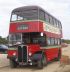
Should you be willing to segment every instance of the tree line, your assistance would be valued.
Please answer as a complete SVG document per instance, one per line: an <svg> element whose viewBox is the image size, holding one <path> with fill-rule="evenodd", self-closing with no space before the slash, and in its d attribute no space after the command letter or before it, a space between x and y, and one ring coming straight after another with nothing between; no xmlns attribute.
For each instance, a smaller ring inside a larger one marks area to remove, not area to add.
<svg viewBox="0 0 70 72"><path fill-rule="evenodd" d="M70 40L68 39L62 39L62 42L65 43L70 44Z"/></svg>
<svg viewBox="0 0 70 72"><path fill-rule="evenodd" d="M0 44L8 44L8 40L6 38L2 38L0 35Z"/></svg>

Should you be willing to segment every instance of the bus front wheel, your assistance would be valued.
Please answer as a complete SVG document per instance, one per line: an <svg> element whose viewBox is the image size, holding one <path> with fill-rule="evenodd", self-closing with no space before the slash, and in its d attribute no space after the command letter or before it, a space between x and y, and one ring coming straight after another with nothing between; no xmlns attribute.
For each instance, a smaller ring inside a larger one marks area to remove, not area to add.
<svg viewBox="0 0 70 72"><path fill-rule="evenodd" d="M43 55L43 61L42 59L43 63L43 66L46 66L47 64L48 63L45 55Z"/></svg>
<svg viewBox="0 0 70 72"><path fill-rule="evenodd" d="M61 57L61 51L59 50L57 58L54 59L57 61L59 61Z"/></svg>
<svg viewBox="0 0 70 72"><path fill-rule="evenodd" d="M43 69L43 64L42 59L41 59L37 61L37 65L38 69Z"/></svg>
<svg viewBox="0 0 70 72"><path fill-rule="evenodd" d="M17 63L15 61L11 60L10 61L10 67L12 68L16 68L17 67Z"/></svg>

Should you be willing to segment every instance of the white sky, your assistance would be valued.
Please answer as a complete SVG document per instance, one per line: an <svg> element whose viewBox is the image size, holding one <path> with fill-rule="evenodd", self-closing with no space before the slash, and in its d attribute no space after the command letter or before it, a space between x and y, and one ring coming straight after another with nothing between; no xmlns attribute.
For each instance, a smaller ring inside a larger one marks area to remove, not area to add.
<svg viewBox="0 0 70 72"><path fill-rule="evenodd" d="M40 6L54 16L62 22L63 32L63 38L68 39L70 39L70 30L69 32L70 28L70 0L0 0L0 36L4 37L8 36L9 27L10 19L11 11L15 8L22 6L29 5L36 5Z"/></svg>

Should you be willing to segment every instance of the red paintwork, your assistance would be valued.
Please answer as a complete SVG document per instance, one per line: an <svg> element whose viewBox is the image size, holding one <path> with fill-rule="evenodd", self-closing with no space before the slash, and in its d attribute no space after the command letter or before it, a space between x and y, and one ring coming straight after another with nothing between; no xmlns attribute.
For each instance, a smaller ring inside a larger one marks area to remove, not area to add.
<svg viewBox="0 0 70 72"><path fill-rule="evenodd" d="M51 49L47 49L45 50L48 61L52 60L53 59L58 56L58 53L59 49L57 48L49 48Z"/></svg>
<svg viewBox="0 0 70 72"><path fill-rule="evenodd" d="M19 33L24 32L43 32L49 37L61 38L62 36L62 34L58 35L58 34L51 33L46 31L44 31L43 26L43 22L39 21L33 21L29 22L24 22L12 23L10 25L9 33L16 33L21 32ZM26 30L17 30L17 27L21 24L26 24L30 27Z"/></svg>
<svg viewBox="0 0 70 72"><path fill-rule="evenodd" d="M28 53L31 52L32 54L32 56L35 52L43 50L45 51L46 58L49 62L50 61L56 57L58 57L58 54L59 48L55 48L45 49L42 48L41 50L39 45L31 44L32 45L27 45L28 47ZM15 50L8 50L8 57L12 57L14 52L16 52L16 55L17 53L17 51ZM18 56L19 55L17 55L17 56Z"/></svg>
<svg viewBox="0 0 70 72"><path fill-rule="evenodd" d="M9 57L12 57L13 53L17 52L15 51L17 50L8 50L7 52Z"/></svg>
<svg viewBox="0 0 70 72"><path fill-rule="evenodd" d="M40 46L36 44L31 44L27 45L28 47L28 54L30 51L33 55L36 51L40 51ZM13 54L14 53L16 52L17 55L17 51L15 50L8 50L7 52L9 57L11 57Z"/></svg>
<svg viewBox="0 0 70 72"><path fill-rule="evenodd" d="M62 36L62 34L60 34L60 35L48 32L45 32L43 28L43 22L37 21L31 21L29 22L20 22L14 23L13 21L10 25L10 28L9 33L17 33L21 32L19 33L26 32L43 32L47 35L46 36L50 37L61 38ZM28 46L28 52L31 52L33 54L38 51L43 50L45 51L45 54L48 60L49 61L58 56L58 54L59 48L55 48L45 49L42 48L41 50L39 45L37 45L33 44L35 45L31 44L26 46ZM30 27L26 30L17 30L17 27L21 24L26 24ZM14 52L17 52L14 50L8 50L8 56L12 56Z"/></svg>
<svg viewBox="0 0 70 72"><path fill-rule="evenodd" d="M13 23L10 24L10 28L9 33L13 33L24 32L42 32L43 30L43 26L42 22L38 21L33 21L31 22L25 22ZM24 30L17 30L17 27L21 24L27 24L28 25L28 29Z"/></svg>
<svg viewBox="0 0 70 72"><path fill-rule="evenodd" d="M32 45L28 45L28 52L31 52L33 54L38 51L40 51L40 46L35 44L30 44Z"/></svg>
<svg viewBox="0 0 70 72"><path fill-rule="evenodd" d="M58 34L60 35L48 32L43 32L48 36L46 37L50 37L61 38L62 36L62 34Z"/></svg>

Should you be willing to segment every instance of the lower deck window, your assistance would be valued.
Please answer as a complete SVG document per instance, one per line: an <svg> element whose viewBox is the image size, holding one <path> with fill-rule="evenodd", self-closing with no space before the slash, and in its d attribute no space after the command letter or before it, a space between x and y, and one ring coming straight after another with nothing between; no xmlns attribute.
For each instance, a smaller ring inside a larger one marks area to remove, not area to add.
<svg viewBox="0 0 70 72"><path fill-rule="evenodd" d="M61 43L61 39L48 37L47 40L47 45L60 45Z"/></svg>
<svg viewBox="0 0 70 72"><path fill-rule="evenodd" d="M58 46L60 44L60 40L58 38Z"/></svg>
<svg viewBox="0 0 70 72"><path fill-rule="evenodd" d="M55 45L58 45L58 40L59 39L55 38Z"/></svg>
<svg viewBox="0 0 70 72"><path fill-rule="evenodd" d="M51 45L51 38L47 38L47 44L50 45Z"/></svg>
<svg viewBox="0 0 70 72"><path fill-rule="evenodd" d="M53 42L55 42L53 37L52 39L51 37L51 45L52 45L56 44Z"/></svg>
<svg viewBox="0 0 70 72"><path fill-rule="evenodd" d="M35 33L23 33L11 34L9 36L10 41L9 42L13 44L17 44L17 42L19 42L25 44L39 44L41 46L46 46L46 36L44 35L45 36L41 36L41 33L37 32L38 33L33 32Z"/></svg>

